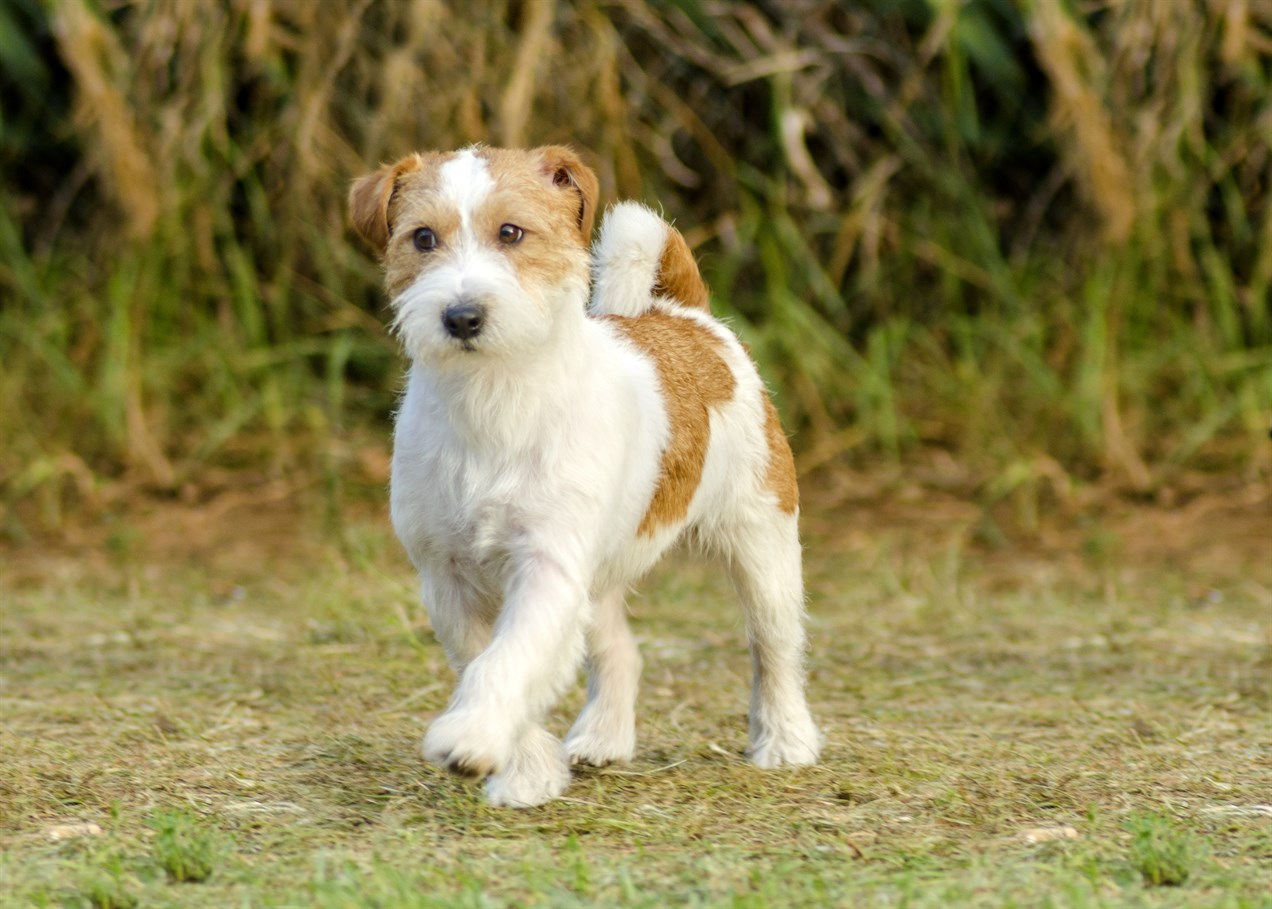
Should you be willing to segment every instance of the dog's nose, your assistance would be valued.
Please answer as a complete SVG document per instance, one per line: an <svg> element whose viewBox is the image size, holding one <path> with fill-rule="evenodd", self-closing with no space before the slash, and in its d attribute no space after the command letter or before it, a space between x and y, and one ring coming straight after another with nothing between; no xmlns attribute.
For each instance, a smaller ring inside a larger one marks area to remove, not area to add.
<svg viewBox="0 0 1272 909"><path fill-rule="evenodd" d="M461 340L468 340L479 334L484 323L485 312L484 307L474 303L464 302L447 307L442 314L442 322L445 329L451 336Z"/></svg>

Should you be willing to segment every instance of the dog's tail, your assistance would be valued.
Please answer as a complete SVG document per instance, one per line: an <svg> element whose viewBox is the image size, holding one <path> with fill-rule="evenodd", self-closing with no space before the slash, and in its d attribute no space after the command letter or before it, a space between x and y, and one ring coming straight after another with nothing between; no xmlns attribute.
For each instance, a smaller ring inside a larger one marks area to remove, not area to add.
<svg viewBox="0 0 1272 909"><path fill-rule="evenodd" d="M623 202L611 208L606 214L599 237L593 248L593 288L591 312L601 315L637 316L649 310L658 298L679 306L709 310L709 294L692 253L680 232L649 208L637 202Z"/></svg>

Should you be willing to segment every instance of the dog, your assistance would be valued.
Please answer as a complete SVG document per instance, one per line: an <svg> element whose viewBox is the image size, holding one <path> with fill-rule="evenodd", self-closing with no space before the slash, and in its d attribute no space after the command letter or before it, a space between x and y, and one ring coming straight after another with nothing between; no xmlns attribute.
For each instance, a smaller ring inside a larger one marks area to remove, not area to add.
<svg viewBox="0 0 1272 909"><path fill-rule="evenodd" d="M748 755L760 768L813 764L822 740L805 702L802 568L798 529L798 491L791 452L758 372L738 339L708 312L708 292L683 236L654 212L636 203L621 203L608 212L593 251L590 246L598 194L597 177L570 148L503 149L475 146L456 151L416 153L354 181L349 193L350 221L381 259L394 332L410 362L406 390L396 418L390 496L392 525L421 578L422 600L459 681L448 707L429 727L422 746L427 761L485 781L488 802L499 806L533 807L563 794L574 762L598 765L631 760L635 746L635 708L641 659L626 617L625 593L676 541L688 537L723 559L742 603L753 661ZM563 743L544 727L546 715L586 658L588 700Z"/></svg>

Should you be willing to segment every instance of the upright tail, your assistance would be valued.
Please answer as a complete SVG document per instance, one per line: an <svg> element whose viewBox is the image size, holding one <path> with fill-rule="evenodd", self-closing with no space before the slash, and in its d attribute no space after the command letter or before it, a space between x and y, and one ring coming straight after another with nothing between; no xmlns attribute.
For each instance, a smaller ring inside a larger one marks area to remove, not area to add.
<svg viewBox="0 0 1272 909"><path fill-rule="evenodd" d="M599 237L593 247L593 287L591 312L602 315L637 316L649 310L658 298L677 305L709 311L709 294L692 253L680 232L645 205L635 202L623 202L611 208L605 216Z"/></svg>

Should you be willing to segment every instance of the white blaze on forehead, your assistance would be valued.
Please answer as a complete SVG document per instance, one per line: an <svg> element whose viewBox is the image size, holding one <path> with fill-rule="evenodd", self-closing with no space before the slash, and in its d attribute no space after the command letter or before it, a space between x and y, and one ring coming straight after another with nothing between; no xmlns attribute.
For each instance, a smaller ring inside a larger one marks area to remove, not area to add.
<svg viewBox="0 0 1272 909"><path fill-rule="evenodd" d="M439 172L439 187L443 196L455 205L460 215L463 229L470 229L472 214L490 192L494 185L485 160L477 155L474 149L469 148L459 152L442 165Z"/></svg>

